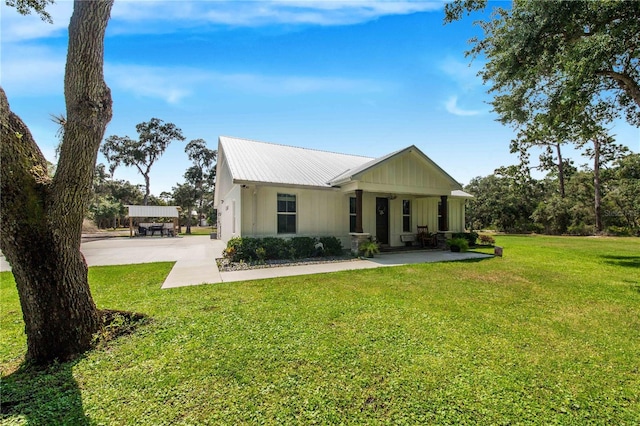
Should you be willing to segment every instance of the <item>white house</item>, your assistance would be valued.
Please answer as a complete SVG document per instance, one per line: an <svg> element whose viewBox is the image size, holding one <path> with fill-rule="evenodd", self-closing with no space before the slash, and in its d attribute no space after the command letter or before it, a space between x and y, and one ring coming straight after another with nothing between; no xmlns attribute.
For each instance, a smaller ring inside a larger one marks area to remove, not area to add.
<svg viewBox="0 0 640 426"><path fill-rule="evenodd" d="M349 247L356 238L375 236L382 246L403 246L408 236L416 234L418 226L427 226L430 232L464 232L464 201L471 196L463 191L461 185L416 147L411 146L378 158L350 155L221 136L218 146L217 178L214 203L218 213L218 237L224 241L237 236L253 237L334 236L339 238L345 247Z"/></svg>

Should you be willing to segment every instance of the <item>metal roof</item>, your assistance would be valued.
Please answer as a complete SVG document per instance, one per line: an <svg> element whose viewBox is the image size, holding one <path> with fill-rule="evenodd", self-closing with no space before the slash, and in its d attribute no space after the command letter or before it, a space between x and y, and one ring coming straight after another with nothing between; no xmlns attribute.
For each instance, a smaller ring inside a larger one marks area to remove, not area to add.
<svg viewBox="0 0 640 426"><path fill-rule="evenodd" d="M179 212L182 208L178 206L143 206L127 205L124 207L128 207L130 217L179 217Z"/></svg>
<svg viewBox="0 0 640 426"><path fill-rule="evenodd" d="M460 198L474 198L474 196L473 195L462 190L455 190L451 192L451 196L453 197Z"/></svg>
<svg viewBox="0 0 640 426"><path fill-rule="evenodd" d="M379 158L371 160L355 168L346 171L338 176L332 178L329 183L332 185L336 185L352 179L352 178L358 174L366 171L373 167L398 154L408 149L409 148L404 148L404 149L396 151Z"/></svg>
<svg viewBox="0 0 640 426"><path fill-rule="evenodd" d="M219 145L224 154L232 176L235 182L255 182L322 187L330 187L329 182L335 177L369 162L375 159L368 157L351 155L249 140L222 136L219 139Z"/></svg>

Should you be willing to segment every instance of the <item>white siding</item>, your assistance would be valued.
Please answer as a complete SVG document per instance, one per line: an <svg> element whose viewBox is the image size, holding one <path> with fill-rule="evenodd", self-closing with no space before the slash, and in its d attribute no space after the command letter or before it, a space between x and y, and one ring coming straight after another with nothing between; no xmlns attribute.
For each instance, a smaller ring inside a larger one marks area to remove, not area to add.
<svg viewBox="0 0 640 426"><path fill-rule="evenodd" d="M448 219L448 225L451 232L465 232L465 199L449 199L448 206L449 206Z"/></svg>
<svg viewBox="0 0 640 426"><path fill-rule="evenodd" d="M231 190L234 184L232 175L225 154L220 144L218 148L219 151L218 162L216 166L216 181L214 199L214 206L219 209L220 203Z"/></svg>
<svg viewBox="0 0 640 426"><path fill-rule="evenodd" d="M340 239L344 247L348 247L350 239L349 234L349 198L355 194L344 194L338 191L317 190L285 187L253 186L245 186L235 185L223 203L223 208L219 210L224 217L222 227L219 231L220 238L226 241L233 236L241 235L253 237L334 236ZM389 241L391 246L404 246L399 236L403 234L402 225L402 200L407 199L411 201L411 233L417 233L417 226L427 225L430 232L438 232L438 209L439 197L418 198L410 196L399 196L389 202ZM297 230L296 234L277 234L277 197L278 193L291 194L296 196L296 220ZM363 232L376 236L376 198L386 194L363 193ZM449 232L464 232L464 199L448 199ZM233 200L235 200L236 216L236 233L232 232L233 222ZM227 206L227 199L231 200Z"/></svg>
<svg viewBox="0 0 640 426"><path fill-rule="evenodd" d="M414 153L408 152L382 164L363 174L360 179L359 188L372 192L396 194L437 195L449 195L452 189L451 183L441 172Z"/></svg>
<svg viewBox="0 0 640 426"><path fill-rule="evenodd" d="M299 188L263 186L258 185L242 187L242 222L243 236L262 237L272 236L279 237L306 236L334 236L340 238L344 246L348 248L349 218L349 197L336 190L318 190ZM277 193L296 195L296 234L277 234Z"/></svg>
<svg viewBox="0 0 640 426"><path fill-rule="evenodd" d="M218 238L225 242L234 237L242 235L242 225L241 216L242 208L241 189L240 185L233 185L229 191L225 195L221 195L220 201L218 207Z"/></svg>

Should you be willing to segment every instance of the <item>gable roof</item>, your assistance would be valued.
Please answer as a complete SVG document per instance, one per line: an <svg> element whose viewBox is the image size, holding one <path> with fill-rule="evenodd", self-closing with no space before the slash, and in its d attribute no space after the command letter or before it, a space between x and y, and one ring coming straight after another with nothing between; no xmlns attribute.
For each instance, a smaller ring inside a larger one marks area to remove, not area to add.
<svg viewBox="0 0 640 426"><path fill-rule="evenodd" d="M379 158L351 155L237 138L219 136L219 151L225 158L234 183L264 183L331 188L355 180L368 171L398 156L408 153L413 153L439 172L450 184L452 190L462 190L461 185L414 145L391 153Z"/></svg>
<svg viewBox="0 0 640 426"><path fill-rule="evenodd" d="M414 145L408 147L391 153L377 159L375 159L353 169L348 170L340 175L333 178L329 183L333 186L338 185L357 178L373 168L391 159L404 154L414 152L426 162L433 167L446 178L455 189L462 189L461 185L452 177Z"/></svg>
<svg viewBox="0 0 640 426"><path fill-rule="evenodd" d="M343 173L348 170L356 168L374 159L370 157L358 156L256 141L223 136L219 136L219 146L224 154L233 179L235 183L252 182L323 187L331 187L328 182L334 177Z"/></svg>

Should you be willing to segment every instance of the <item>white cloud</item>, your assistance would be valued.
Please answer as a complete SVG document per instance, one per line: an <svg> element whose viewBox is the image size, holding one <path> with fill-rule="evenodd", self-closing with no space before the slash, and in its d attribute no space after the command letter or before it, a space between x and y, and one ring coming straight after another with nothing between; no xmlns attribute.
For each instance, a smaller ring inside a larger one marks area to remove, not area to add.
<svg viewBox="0 0 640 426"><path fill-rule="evenodd" d="M183 67L154 67L133 65L107 64L105 68L106 81L113 89L124 90L136 96L155 98L170 104L180 103L194 93L229 91L270 96L287 96L321 92L358 93L370 93L385 90L384 84L375 81L332 77L299 76L291 75L268 75L245 73L222 73Z"/></svg>
<svg viewBox="0 0 640 426"><path fill-rule="evenodd" d="M119 0L114 3L107 33L168 33L187 28L206 25L247 26L286 25L319 25L323 26L356 24L373 20L389 15L402 15L442 9L445 0L317 0L313 1L287 0L237 1L213 0L169 1L138 0ZM45 38L55 36L66 36L66 32L73 9L73 1L59 1L46 7L53 20L53 24L46 23L36 15L22 16L3 2L1 6L2 20L2 43L6 43Z"/></svg>
<svg viewBox="0 0 640 426"><path fill-rule="evenodd" d="M447 76L459 85L460 88L466 91L469 91L482 85L483 83L482 78L476 74L482 69L483 64L477 59L474 62L470 63L466 60L462 60L449 56L443 59L438 65L438 68Z"/></svg>
<svg viewBox="0 0 640 426"><path fill-rule="evenodd" d="M170 1L117 1L113 7L111 29L116 32L170 32L178 29L210 24L234 26L261 26L278 24L291 25L345 25L366 22L387 15L400 15L441 9L444 2L437 0L390 0L352 0L348 1L322 0L308 1L284 0L240 1L218 1L197 0L180 2Z"/></svg>
<svg viewBox="0 0 640 426"><path fill-rule="evenodd" d="M18 45L3 46L2 59L2 84L6 91L14 95L45 95L63 93L63 82L66 58L64 54L57 54L51 50L43 48L16 44Z"/></svg>
<svg viewBox="0 0 640 426"><path fill-rule="evenodd" d="M457 116L473 116L478 115L484 112L481 110L468 110L460 108L457 104L458 102L458 96L451 96L445 103L445 108L448 112Z"/></svg>
<svg viewBox="0 0 640 426"><path fill-rule="evenodd" d="M1 34L3 44L50 37L55 36L66 36L66 29L68 28L73 6L73 2L69 1L59 1L54 4L47 6L47 10L51 16L53 21L51 24L41 20L37 14L21 15L12 7L7 6L3 0L0 6L0 11L2 19Z"/></svg>
<svg viewBox="0 0 640 426"><path fill-rule="evenodd" d="M198 80L203 80L196 73L192 72L187 75L179 70L175 69L129 65L114 65L106 63L105 68L105 79L112 88L134 94L135 96L148 97L162 100L170 104L174 104L178 103L190 95Z"/></svg>

